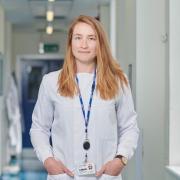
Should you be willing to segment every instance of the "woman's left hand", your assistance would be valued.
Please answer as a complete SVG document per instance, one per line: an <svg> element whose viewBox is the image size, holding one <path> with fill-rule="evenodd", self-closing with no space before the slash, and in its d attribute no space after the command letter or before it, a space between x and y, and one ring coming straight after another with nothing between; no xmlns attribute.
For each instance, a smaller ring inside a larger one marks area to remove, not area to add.
<svg viewBox="0 0 180 180"><path fill-rule="evenodd" d="M102 175L102 174L106 174L112 176L118 176L121 172L124 167L124 166L120 159L116 158L114 158L114 159L108 162L104 165L102 167L98 172L97 170L96 176L98 176L98 177Z"/></svg>

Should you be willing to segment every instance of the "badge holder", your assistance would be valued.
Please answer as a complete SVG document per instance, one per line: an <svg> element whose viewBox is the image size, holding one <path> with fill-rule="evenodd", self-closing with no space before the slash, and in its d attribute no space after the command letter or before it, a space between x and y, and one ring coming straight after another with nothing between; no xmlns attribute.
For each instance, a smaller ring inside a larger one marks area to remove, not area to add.
<svg viewBox="0 0 180 180"><path fill-rule="evenodd" d="M80 176L86 176L95 175L96 171L95 164L90 162L88 162L88 156L87 152L90 148L90 142L88 136L88 126L90 114L91 107L93 96L93 95L95 88L96 71L96 67L94 73L93 81L91 89L91 94L90 96L88 110L87 114L87 118L86 118L84 106L83 101L81 94L81 92L79 86L79 81L77 75L76 78L77 84L78 86L79 98L83 114L85 123L85 139L83 145L83 149L86 151L84 163L77 168L78 174Z"/></svg>
<svg viewBox="0 0 180 180"><path fill-rule="evenodd" d="M80 176L95 175L96 171L95 168L95 164L93 163L87 162L83 164L78 167L78 175Z"/></svg>

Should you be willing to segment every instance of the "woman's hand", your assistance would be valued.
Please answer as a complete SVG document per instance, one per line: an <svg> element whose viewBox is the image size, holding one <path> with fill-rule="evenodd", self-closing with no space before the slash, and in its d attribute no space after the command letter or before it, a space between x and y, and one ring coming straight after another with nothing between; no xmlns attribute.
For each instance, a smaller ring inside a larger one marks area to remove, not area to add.
<svg viewBox="0 0 180 180"><path fill-rule="evenodd" d="M44 166L47 171L49 175L56 175L66 173L68 175L73 177L75 175L66 167L65 166L61 161L58 161L56 160L52 157L50 157L46 159L44 163Z"/></svg>
<svg viewBox="0 0 180 180"><path fill-rule="evenodd" d="M96 176L101 176L102 174L106 174L112 176L118 176L121 172L124 167L124 166L120 159L116 158L112 159L114 160L108 162L104 165L102 167L96 174Z"/></svg>

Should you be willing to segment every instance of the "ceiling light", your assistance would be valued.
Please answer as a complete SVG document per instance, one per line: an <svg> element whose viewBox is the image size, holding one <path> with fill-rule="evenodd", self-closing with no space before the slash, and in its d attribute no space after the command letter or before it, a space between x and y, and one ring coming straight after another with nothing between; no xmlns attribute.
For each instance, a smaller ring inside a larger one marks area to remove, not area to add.
<svg viewBox="0 0 180 180"><path fill-rule="evenodd" d="M54 20L54 12L52 10L48 10L46 13L46 18L48 22L50 22Z"/></svg>
<svg viewBox="0 0 180 180"><path fill-rule="evenodd" d="M46 33L50 35L51 34L53 33L53 26L52 25L48 25L46 28Z"/></svg>
<svg viewBox="0 0 180 180"><path fill-rule="evenodd" d="M54 2L56 0L47 0L50 2Z"/></svg>

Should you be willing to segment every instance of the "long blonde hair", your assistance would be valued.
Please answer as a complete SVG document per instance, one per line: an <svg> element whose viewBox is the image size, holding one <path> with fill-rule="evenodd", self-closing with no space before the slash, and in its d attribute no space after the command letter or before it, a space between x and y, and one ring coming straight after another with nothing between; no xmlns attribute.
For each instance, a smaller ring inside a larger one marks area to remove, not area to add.
<svg viewBox="0 0 180 180"><path fill-rule="evenodd" d="M61 95L67 97L74 97L75 94L77 94L77 85L75 81L76 71L76 65L72 51L72 38L73 32L75 25L81 22L85 23L91 26L94 30L96 34L97 44L97 55L96 59L97 77L97 84L96 88L99 93L101 98L106 100L114 98L118 93L120 88L123 84L128 85L128 82L120 66L114 58L113 58L106 35L99 21L92 17L83 15L81 15L75 19L71 24L69 28L67 40L67 43L65 59L63 67L61 72L59 76L58 85L58 90Z"/></svg>

